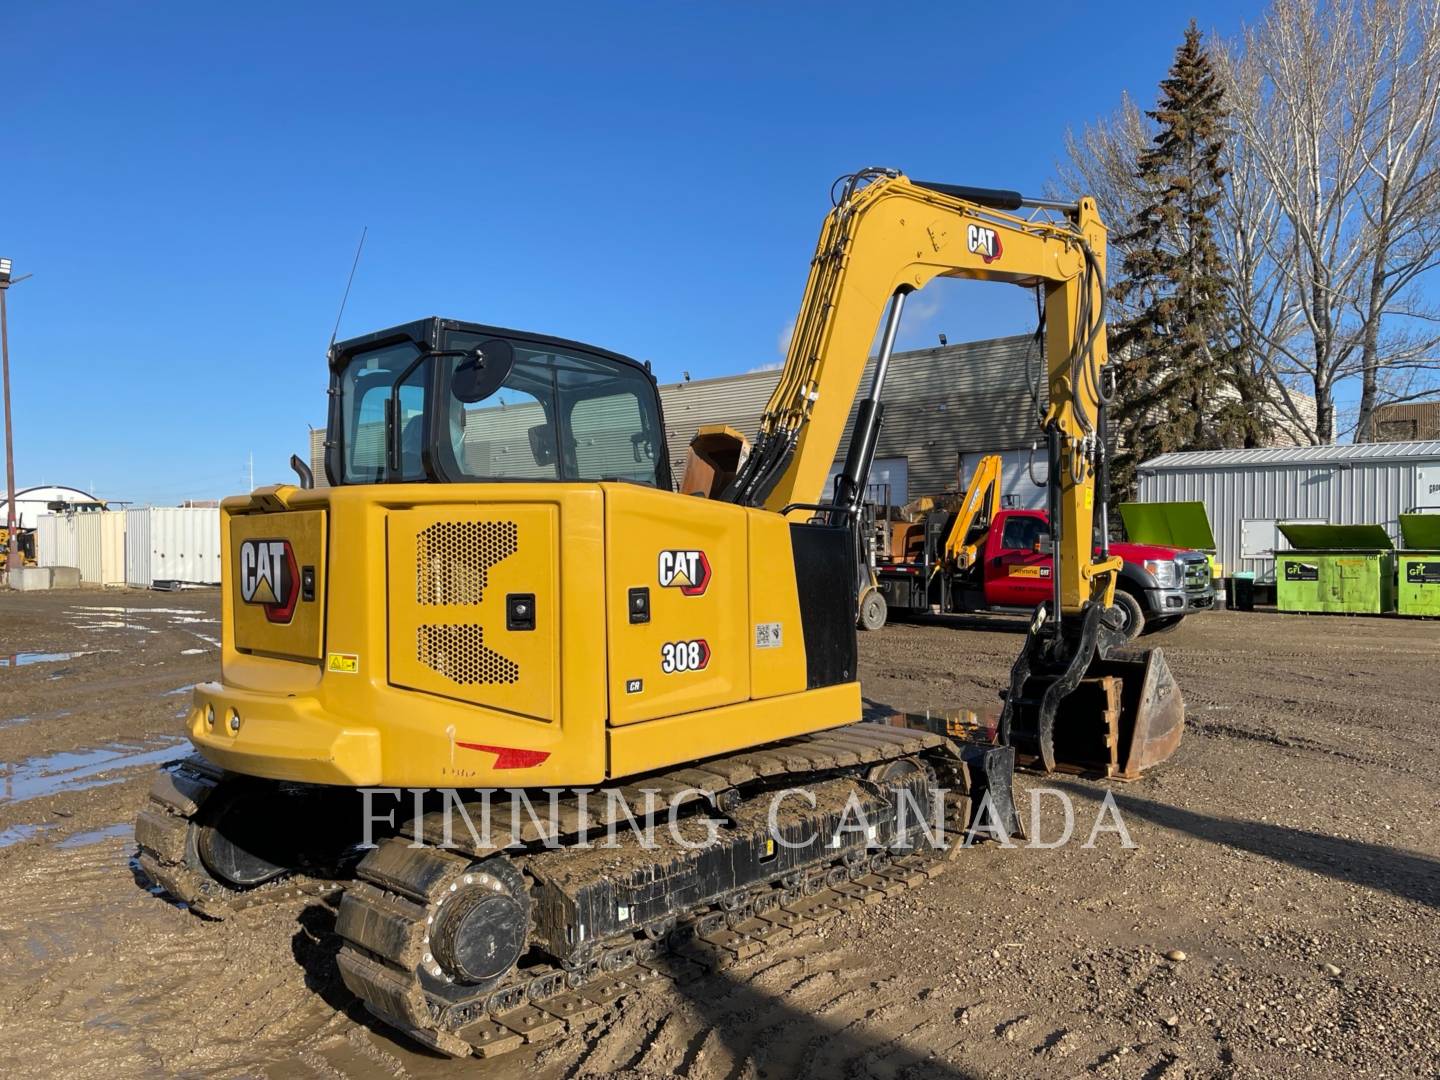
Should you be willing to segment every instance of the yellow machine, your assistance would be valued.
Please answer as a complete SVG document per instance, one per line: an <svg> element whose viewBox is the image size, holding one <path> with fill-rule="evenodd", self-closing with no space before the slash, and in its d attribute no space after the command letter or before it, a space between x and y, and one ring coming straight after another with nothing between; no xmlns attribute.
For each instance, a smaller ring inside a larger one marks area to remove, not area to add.
<svg viewBox="0 0 1440 1080"><path fill-rule="evenodd" d="M975 531L987 528L1000 509L1000 491L1002 460L999 455L985 455L978 463L945 538L943 551L946 563L951 567L964 568L975 564L979 547L974 538Z"/></svg>
<svg viewBox="0 0 1440 1080"><path fill-rule="evenodd" d="M886 626L890 608L875 567L878 559L888 564L922 562L931 539L927 535L936 517L947 521L942 535L934 538L941 557L934 561L929 577L972 566L978 557L979 540L999 510L1002 459L997 455L985 455L977 464L967 488L960 495L922 496L900 508L900 520L892 520L889 508L865 507L859 517L861 533L861 561L858 585L858 628L873 631Z"/></svg>
<svg viewBox="0 0 1440 1080"><path fill-rule="evenodd" d="M894 535L890 544L889 557L893 562L911 558L912 548L923 547L926 516L935 511L944 511L948 516L948 522L938 543L941 556L931 573L946 569L965 569L977 561L979 546L976 539L1000 510L1002 458L990 453L979 460L965 489L960 495L926 496L913 500L902 509L903 521L894 526Z"/></svg>
<svg viewBox="0 0 1440 1080"><path fill-rule="evenodd" d="M648 367L602 349L542 335L432 318L333 346L325 489L276 486L223 502L222 680L197 687L186 725L200 756L162 773L137 824L141 867L166 890L212 916L276 895L339 888L340 967L348 986L385 1021L449 1053L493 1053L591 1015L650 972L658 949L678 943L744 956L803 920L933 873L935 857L896 808L907 798L934 805L962 832L983 805L1010 822L1010 773L1016 749L1052 766L1070 740L1122 739L1163 758L1178 743L1183 706L1160 658L1105 659L1115 637L1105 618L1120 560L1091 554L1102 396L1104 232L1091 203L1029 205L1013 194L914 182L891 170L868 170L846 179L820 238L786 364L752 450L727 488L705 499L673 492L658 398ZM857 672L854 519L873 456L883 385L906 295L942 275L1044 287L1056 597L1036 612L997 737L967 740L922 721L864 722ZM593 829L634 813L646 791L661 793L681 821L717 825L709 845L697 851L625 841L601 860L572 851ZM535 794L552 812L499 844L454 829L455 789L484 789L511 810ZM883 315L883 342L835 493L822 490ZM859 836L844 834L836 814L852 797L879 822ZM774 793L798 786L822 793L811 809L793 799L776 819ZM383 839L355 865L361 820ZM597 808L582 793L600 784L621 794Z"/></svg>
<svg viewBox="0 0 1440 1080"><path fill-rule="evenodd" d="M17 548L22 566L34 566L36 562L36 548L35 531L31 529L16 528L16 535ZM0 563L4 562L4 553L8 552L9 542L9 530L4 526L0 524Z"/></svg>

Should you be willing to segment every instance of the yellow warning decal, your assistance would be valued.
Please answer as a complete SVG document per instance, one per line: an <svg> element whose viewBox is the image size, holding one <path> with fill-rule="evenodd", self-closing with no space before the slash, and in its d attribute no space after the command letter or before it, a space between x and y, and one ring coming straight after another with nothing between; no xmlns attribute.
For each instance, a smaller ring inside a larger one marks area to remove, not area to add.
<svg viewBox="0 0 1440 1080"><path fill-rule="evenodd" d="M1040 565L1011 565L1008 569L1008 576L1022 578L1041 578L1049 576L1049 567Z"/></svg>
<svg viewBox="0 0 1440 1080"><path fill-rule="evenodd" d="M327 671L334 673L359 674L360 660L358 654L332 652L328 654Z"/></svg>

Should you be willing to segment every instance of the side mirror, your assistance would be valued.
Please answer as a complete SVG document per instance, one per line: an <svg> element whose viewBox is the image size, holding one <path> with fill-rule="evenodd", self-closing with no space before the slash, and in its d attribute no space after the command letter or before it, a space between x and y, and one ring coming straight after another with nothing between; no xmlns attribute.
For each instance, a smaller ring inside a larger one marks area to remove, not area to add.
<svg viewBox="0 0 1440 1080"><path fill-rule="evenodd" d="M542 423L528 428L528 438L531 451L534 461L539 465L549 465L554 463L556 459L556 446L553 428L547 423Z"/></svg>
<svg viewBox="0 0 1440 1080"><path fill-rule="evenodd" d="M1034 553L1048 555L1052 553L1053 548L1051 535L1048 533L1042 533L1037 538L1032 549Z"/></svg>
<svg viewBox="0 0 1440 1080"><path fill-rule="evenodd" d="M474 404L487 398L497 391L509 374L514 362L514 350L510 342L502 339L491 339L470 350L457 364L451 379L452 393L457 400L466 404Z"/></svg>

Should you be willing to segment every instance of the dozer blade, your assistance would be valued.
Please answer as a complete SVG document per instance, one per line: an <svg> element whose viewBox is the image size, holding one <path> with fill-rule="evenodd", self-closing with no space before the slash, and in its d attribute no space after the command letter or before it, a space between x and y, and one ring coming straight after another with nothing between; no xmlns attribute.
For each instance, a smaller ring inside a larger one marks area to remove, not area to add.
<svg viewBox="0 0 1440 1080"><path fill-rule="evenodd" d="M1099 774L1113 779L1134 780L1177 750L1184 727L1184 700L1160 649L1123 649L1123 637L1104 621L1099 606L1088 606L1081 620L1081 632L1072 639L1042 635L1034 623L1014 667L999 727L1000 740L1016 747L1018 761L1049 772L1061 771Z"/></svg>

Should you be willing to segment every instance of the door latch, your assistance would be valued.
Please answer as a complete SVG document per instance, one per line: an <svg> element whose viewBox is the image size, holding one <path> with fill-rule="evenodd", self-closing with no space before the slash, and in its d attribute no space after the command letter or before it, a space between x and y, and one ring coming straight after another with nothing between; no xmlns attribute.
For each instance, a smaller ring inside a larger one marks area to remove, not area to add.
<svg viewBox="0 0 1440 1080"><path fill-rule="evenodd" d="M506 624L507 630L518 631L532 631L536 628L535 603L535 594L527 593L507 594L506 599L507 620Z"/></svg>

